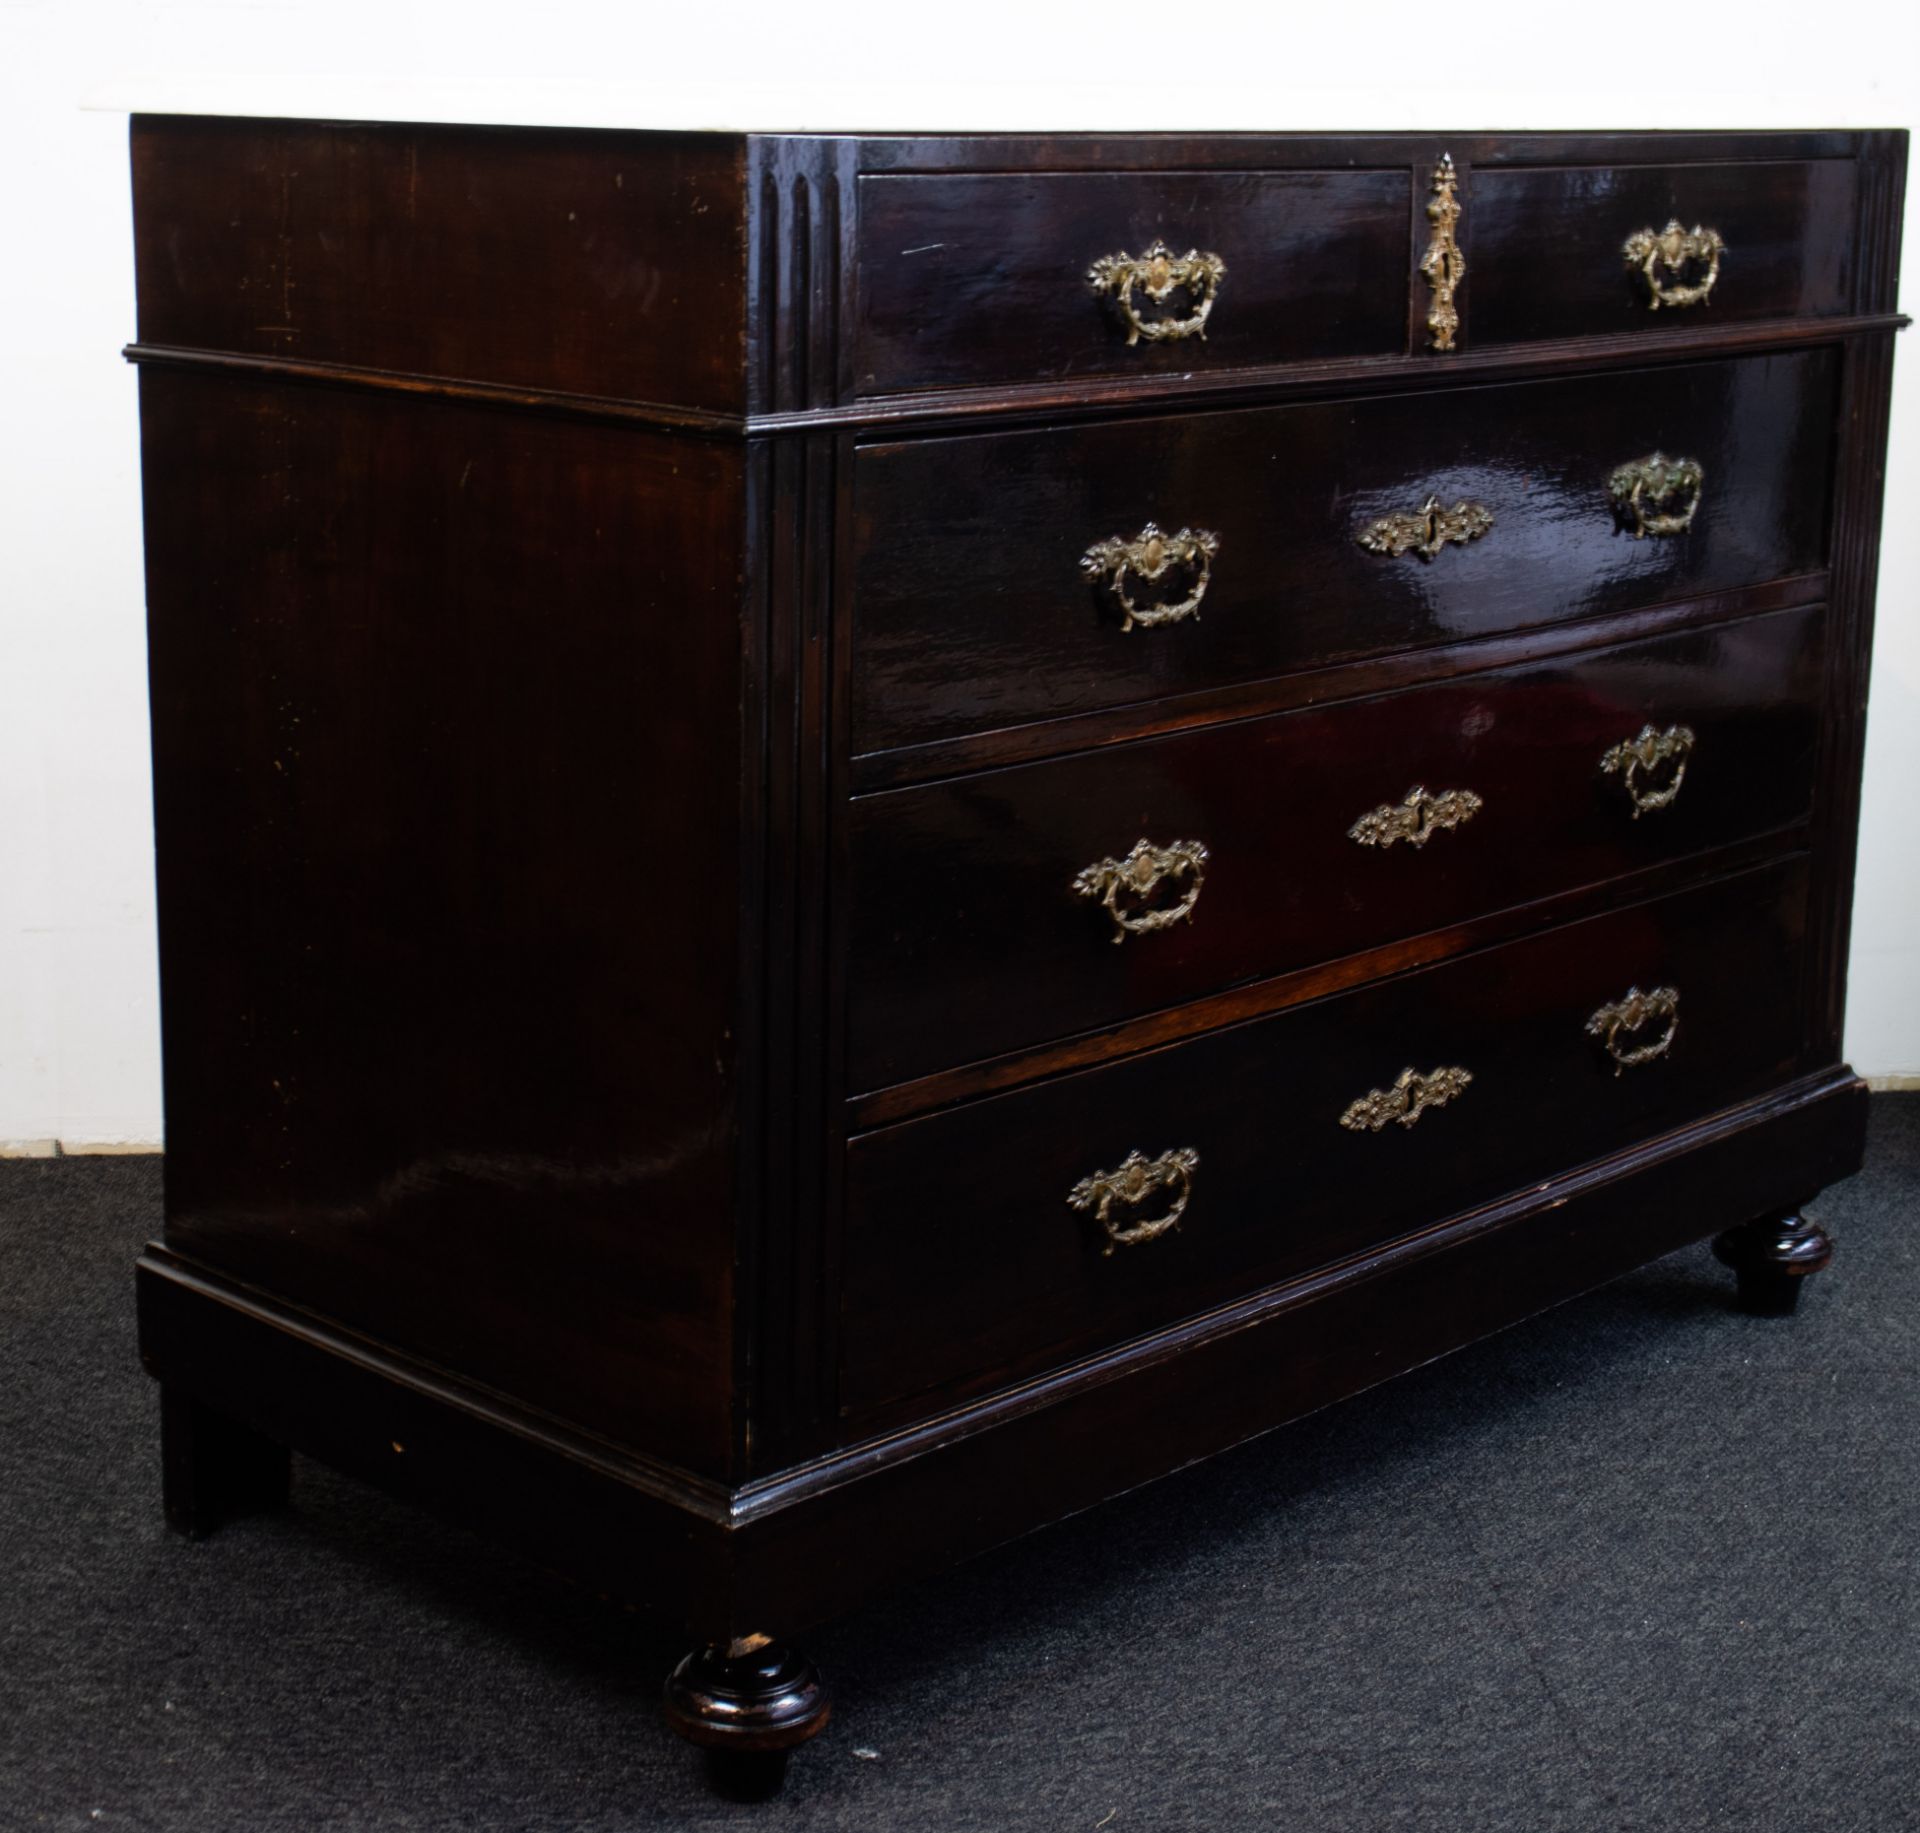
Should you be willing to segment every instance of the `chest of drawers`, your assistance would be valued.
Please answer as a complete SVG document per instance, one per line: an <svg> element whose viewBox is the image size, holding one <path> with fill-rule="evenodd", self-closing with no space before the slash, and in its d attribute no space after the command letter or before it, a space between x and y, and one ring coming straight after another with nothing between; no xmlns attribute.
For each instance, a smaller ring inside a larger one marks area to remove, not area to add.
<svg viewBox="0 0 1920 1833"><path fill-rule="evenodd" d="M825 1689L790 1638L874 1594L1315 1409L1711 1233L1752 1309L1786 1310L1831 1248L1800 1206L1858 1163L1865 1103L1839 1038L1907 143L1904 134L847 138L496 130L139 117L133 135L168 1138L166 1231L139 1266L143 1355L162 1384L167 1511L188 1532L284 1494L289 1446L449 1513L610 1594L677 1613L697 1650L669 1682L670 1720L753 1788L826 1719Z"/></svg>

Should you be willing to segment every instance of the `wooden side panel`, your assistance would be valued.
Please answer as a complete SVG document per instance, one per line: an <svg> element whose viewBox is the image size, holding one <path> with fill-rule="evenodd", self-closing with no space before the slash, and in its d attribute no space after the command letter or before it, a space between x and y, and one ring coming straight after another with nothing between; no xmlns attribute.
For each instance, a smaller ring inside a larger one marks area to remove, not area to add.
<svg viewBox="0 0 1920 1833"><path fill-rule="evenodd" d="M725 137L137 117L132 137L141 341L731 411L745 407L744 142Z"/></svg>
<svg viewBox="0 0 1920 1833"><path fill-rule="evenodd" d="M142 381L168 1141L168 1241L177 1251L591 1430L705 1472L724 1468L728 1443L740 843L742 454L734 447L370 394L211 381L150 370Z"/></svg>

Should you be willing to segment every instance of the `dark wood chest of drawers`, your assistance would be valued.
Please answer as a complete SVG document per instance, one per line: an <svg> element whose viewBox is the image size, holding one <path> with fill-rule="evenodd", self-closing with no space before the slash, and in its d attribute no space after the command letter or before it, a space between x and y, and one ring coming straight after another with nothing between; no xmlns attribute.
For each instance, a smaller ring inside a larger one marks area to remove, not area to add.
<svg viewBox="0 0 1920 1833"><path fill-rule="evenodd" d="M761 1770L825 1721L825 1693L786 1639L871 1595L1321 1406L1710 1233L1754 1308L1786 1309L1830 1247L1799 1206L1858 1163L1865 1100L1839 1039L1906 154L1904 134L831 138L393 127L142 117L133 129L168 1128L167 1232L140 1263L143 1353L163 1385L169 1513L191 1531L283 1492L289 1445L444 1510L607 1592L678 1613L697 1648L668 1689L677 1729Z"/></svg>

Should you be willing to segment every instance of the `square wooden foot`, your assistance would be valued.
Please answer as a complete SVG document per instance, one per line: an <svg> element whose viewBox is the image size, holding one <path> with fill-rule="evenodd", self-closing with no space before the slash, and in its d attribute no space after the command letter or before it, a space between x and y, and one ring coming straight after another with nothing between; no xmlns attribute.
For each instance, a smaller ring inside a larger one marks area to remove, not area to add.
<svg viewBox="0 0 1920 1833"><path fill-rule="evenodd" d="M162 1384L163 1503L169 1527L190 1538L202 1538L224 1523L244 1515L284 1506L289 1494L290 1454L286 1448L212 1409L169 1384Z"/></svg>

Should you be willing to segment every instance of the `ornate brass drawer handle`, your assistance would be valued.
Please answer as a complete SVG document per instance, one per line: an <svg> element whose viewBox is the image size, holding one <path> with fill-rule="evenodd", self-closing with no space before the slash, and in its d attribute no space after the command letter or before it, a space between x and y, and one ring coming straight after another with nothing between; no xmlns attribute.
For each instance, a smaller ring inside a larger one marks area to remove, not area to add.
<svg viewBox="0 0 1920 1833"><path fill-rule="evenodd" d="M1142 838L1123 859L1106 858L1082 870L1071 883L1076 894L1101 901L1115 924L1114 942L1119 945L1130 934L1149 934L1190 918L1201 893L1208 854L1206 847L1197 841L1176 840L1161 848ZM1164 883L1184 884L1185 890L1177 903L1160 907L1143 907L1144 901ZM1122 907L1122 897L1132 900L1129 907Z"/></svg>
<svg viewBox="0 0 1920 1833"><path fill-rule="evenodd" d="M1587 1022L1586 1032L1600 1039L1615 1065L1616 1077L1627 1068L1639 1066L1664 1056L1673 1043L1677 1030L1678 991L1670 987L1657 987L1647 993L1634 986L1620 1001L1602 1006ZM1664 1020L1664 1029L1655 1039L1643 1045L1622 1047L1623 1038L1631 1038L1655 1020Z"/></svg>
<svg viewBox="0 0 1920 1833"><path fill-rule="evenodd" d="M1402 840L1419 850L1435 832L1464 825L1485 805L1481 797L1469 790L1449 790L1433 796L1422 786L1411 788L1399 805L1384 804L1359 818L1348 831L1348 837L1361 845L1387 848Z"/></svg>
<svg viewBox="0 0 1920 1833"><path fill-rule="evenodd" d="M1663 537L1685 532L1691 527L1700 504L1705 472L1695 460L1670 460L1659 452L1618 467L1611 474L1607 485L1617 516L1624 525L1631 521L1635 540L1650 534Z"/></svg>
<svg viewBox="0 0 1920 1833"><path fill-rule="evenodd" d="M1193 250L1178 256L1159 238L1137 259L1124 251L1095 260L1087 276L1094 291L1111 297L1126 325L1129 348L1142 339L1154 342L1205 336L1205 328L1227 269L1219 255ZM1187 291L1192 302L1185 317L1143 318L1134 298L1137 290L1154 306L1162 306L1177 289Z"/></svg>
<svg viewBox="0 0 1920 1833"><path fill-rule="evenodd" d="M1649 309L1680 308L1707 302L1718 277L1725 243L1717 231L1700 225L1686 231L1675 218L1662 230L1642 229L1628 238L1623 249L1625 262L1642 272L1650 293ZM1681 278L1689 263L1706 262L1706 273L1695 283L1684 283Z"/></svg>
<svg viewBox="0 0 1920 1833"><path fill-rule="evenodd" d="M1348 1130L1378 1132L1391 1121L1410 1128L1427 1109L1444 1106L1461 1094L1473 1080L1471 1072L1461 1067L1441 1067L1427 1073L1408 1068L1401 1072L1390 1090L1375 1089L1349 1105L1340 1117L1340 1125Z"/></svg>
<svg viewBox="0 0 1920 1833"><path fill-rule="evenodd" d="M1674 724L1661 733L1647 723L1635 737L1616 744L1603 754L1600 765L1603 774L1621 774L1637 821L1639 814L1669 806L1679 794L1696 737L1691 727ZM1674 766L1663 786L1653 786L1648 779L1668 762Z"/></svg>
<svg viewBox="0 0 1920 1833"><path fill-rule="evenodd" d="M1466 544L1486 534L1493 527L1493 513L1480 503L1463 500L1446 509L1437 496L1430 495L1418 511L1395 513L1372 522L1357 536L1360 545L1369 551L1396 558L1412 552L1429 563L1449 544Z"/></svg>
<svg viewBox="0 0 1920 1833"><path fill-rule="evenodd" d="M1077 1211L1093 1213L1107 1238L1102 1255L1110 1255L1116 1246L1130 1246L1157 1238L1176 1228L1188 1205L1200 1156L1194 1149L1182 1147L1148 1160L1136 1149L1113 1171L1098 1171L1081 1180L1068 1195L1068 1204ZM1115 1218L1115 1206L1131 1211L1161 1190L1175 1193L1164 1213L1126 1224Z"/></svg>
<svg viewBox="0 0 1920 1833"><path fill-rule="evenodd" d="M1106 581L1123 612L1122 631L1129 631L1137 624L1150 628L1196 616L1210 582L1211 565L1220 548L1219 537L1207 530L1183 528L1173 535L1164 534L1150 521L1133 540L1115 536L1094 544L1080 559L1081 572L1091 582ZM1148 585L1156 582L1176 568L1190 569L1194 580L1186 597L1174 603L1144 604L1136 602L1126 586L1129 575Z"/></svg>

